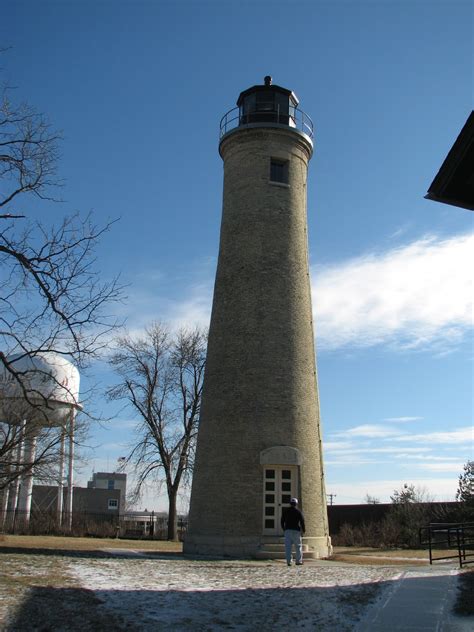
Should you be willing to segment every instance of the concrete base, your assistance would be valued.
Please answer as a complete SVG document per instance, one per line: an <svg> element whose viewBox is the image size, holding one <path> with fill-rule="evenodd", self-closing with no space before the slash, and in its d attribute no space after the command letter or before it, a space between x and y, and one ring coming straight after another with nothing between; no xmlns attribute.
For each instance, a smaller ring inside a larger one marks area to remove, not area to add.
<svg viewBox="0 0 474 632"><path fill-rule="evenodd" d="M307 537L303 537L303 558L307 560L314 559L323 559L332 556L332 547L330 537L320 537L315 538ZM285 559L285 551L284 538L280 537L262 537L259 548L256 554L256 559Z"/></svg>
<svg viewBox="0 0 474 632"><path fill-rule="evenodd" d="M190 536L186 535L183 544L183 554L195 555L241 558L250 558L254 557L259 545L260 541L258 537L248 536L223 536L217 535L213 536L209 535L194 535Z"/></svg>
<svg viewBox="0 0 474 632"><path fill-rule="evenodd" d="M184 554L222 557L268 559L285 559L284 539L280 537L258 537L248 536L244 537L232 536L201 536L193 535L185 538L183 545ZM330 557L332 553L331 538L327 537L303 537L303 553L305 559L322 559Z"/></svg>
<svg viewBox="0 0 474 632"><path fill-rule="evenodd" d="M307 551L307 556L316 559L323 559L327 558L331 556L333 552L333 548L331 542L331 538L328 536L322 536L320 537L303 537L303 545L308 547Z"/></svg>

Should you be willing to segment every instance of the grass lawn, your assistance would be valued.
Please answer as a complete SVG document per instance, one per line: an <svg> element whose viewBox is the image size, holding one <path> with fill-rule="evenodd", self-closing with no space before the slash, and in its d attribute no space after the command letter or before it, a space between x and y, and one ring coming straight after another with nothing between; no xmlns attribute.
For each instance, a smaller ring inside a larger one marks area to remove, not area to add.
<svg viewBox="0 0 474 632"><path fill-rule="evenodd" d="M357 564L384 565L427 565L429 562L428 552L424 550L390 549L384 549L364 547L334 547L332 560L336 561Z"/></svg>
<svg viewBox="0 0 474 632"><path fill-rule="evenodd" d="M122 549L130 549L163 552L178 553L182 552L182 542L176 542L153 540L132 540L112 538L95 538L56 536L46 536L40 535L36 536L24 535L2 535L0 538L0 550L5 548L44 549L49 549L69 551L94 551L113 548Z"/></svg>
<svg viewBox="0 0 474 632"><path fill-rule="evenodd" d="M181 557L183 543L153 540L137 540L43 536L0 535L0 605L0 629L23 630L64 630L64 621L68 622L70 632L94 632L99 629L104 632L128 631L132 629L116 613L101 608L102 600L90 588L84 588L71 571L71 564L84 563L81 558L86 558L92 572L98 570L110 557L103 549L131 549L155 554L162 559L160 563L174 566L174 556L178 565L189 563ZM333 560L352 564L340 572L350 573L359 572L358 565L369 567L395 565L402 567L411 567L417 564L428 566L428 554L426 550L391 549L385 550L362 547L335 547ZM455 612L459 615L474 616L474 567L460 572ZM351 602L363 599L364 603L372 598L373 586L363 586L363 592L341 594L341 599ZM324 573L331 573L339 566L325 563L314 571ZM146 565L154 557L150 555L143 558ZM143 563L138 559L131 562L131 566ZM48 627L43 627L47 611Z"/></svg>
<svg viewBox="0 0 474 632"><path fill-rule="evenodd" d="M182 543L159 540L149 540L110 538L95 538L56 536L0 535L0 550L15 549L70 551L100 551L104 549L131 549L150 552L176 554L182 553ZM365 547L334 547L334 553L333 560L357 564L407 564L428 564L428 552L424 550L390 549L377 549Z"/></svg>

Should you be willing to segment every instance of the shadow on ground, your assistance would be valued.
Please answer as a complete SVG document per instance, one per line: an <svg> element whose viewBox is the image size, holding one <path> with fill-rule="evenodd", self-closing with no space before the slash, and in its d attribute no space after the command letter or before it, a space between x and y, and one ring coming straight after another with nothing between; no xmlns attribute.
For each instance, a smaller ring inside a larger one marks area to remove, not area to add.
<svg viewBox="0 0 474 632"><path fill-rule="evenodd" d="M108 632L136 629L132 626L127 626L120 616L106 610L102 611L99 607L103 602L90 590L72 588L34 587L29 590L26 598L16 610L8 616L1 629L6 632L73 632L81 630L85 632L99 631Z"/></svg>
<svg viewBox="0 0 474 632"><path fill-rule="evenodd" d="M30 589L26 598L4 627L5 632L33 631L38 632L90 632L98 630L108 632L163 630L169 631L216 632L227 630L270 632L288 627L289 622L298 629L322 632L348 632L352 630L369 631L375 614L386 602L397 585L393 580L377 583L366 583L347 586L251 588L236 590L172 590L99 590L93 591L75 588L34 587ZM426 629L445 630L441 621L446 621L446 604L440 596L442 578L434 576L428 579L428 587L425 582L421 588L434 596L423 604L422 612L416 605L416 594L421 580L417 578L405 580L402 590L407 594L406 608L400 608L398 602L391 604L394 629L405 629L405 622L416 621L420 625L430 622ZM389 629L384 619L384 629Z"/></svg>
<svg viewBox="0 0 474 632"><path fill-rule="evenodd" d="M16 554L28 556L29 555L58 556L77 558L84 558L88 559L93 558L130 557L139 557L143 559L178 559L184 559L183 553L176 551L156 551L141 550L138 554L132 549L111 549L103 550L99 549L83 550L60 549L48 548L4 547L0 546L0 554Z"/></svg>
<svg viewBox="0 0 474 632"><path fill-rule="evenodd" d="M377 598L385 587L380 583L341 587L287 588L197 591L169 590L152 591L148 590L97 590L93 591L73 588L34 587L30 589L26 598L2 629L6 632L42 632L143 631L155 630L204 632L228 630L248 630L271 631L287 627L289 621L297 619L298 629L347 631L351 630L367 606Z"/></svg>

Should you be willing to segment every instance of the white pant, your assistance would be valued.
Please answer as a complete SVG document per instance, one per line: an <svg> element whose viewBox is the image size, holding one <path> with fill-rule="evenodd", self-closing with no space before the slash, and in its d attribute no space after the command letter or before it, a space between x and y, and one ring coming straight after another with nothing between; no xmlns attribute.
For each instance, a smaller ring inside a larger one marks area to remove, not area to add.
<svg viewBox="0 0 474 632"><path fill-rule="evenodd" d="M291 563L292 555L292 546L294 543L296 552L296 563L302 563L302 541L301 532L298 530L286 529L284 533L285 541L285 549L286 559L287 563Z"/></svg>

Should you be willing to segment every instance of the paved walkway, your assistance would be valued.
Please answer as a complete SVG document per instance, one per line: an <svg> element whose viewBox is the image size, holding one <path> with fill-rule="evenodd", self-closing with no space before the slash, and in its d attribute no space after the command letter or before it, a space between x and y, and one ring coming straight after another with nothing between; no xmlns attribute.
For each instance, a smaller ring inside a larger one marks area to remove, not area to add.
<svg viewBox="0 0 474 632"><path fill-rule="evenodd" d="M357 628L357 632L457 632L472 632L474 628L474 617L458 617L451 612L455 597L458 571L452 567L442 569L435 566L421 570L408 570L402 573L400 578L382 601L374 604Z"/></svg>

